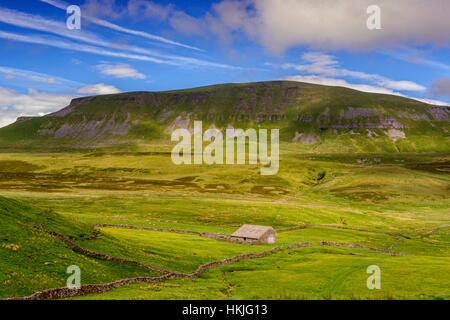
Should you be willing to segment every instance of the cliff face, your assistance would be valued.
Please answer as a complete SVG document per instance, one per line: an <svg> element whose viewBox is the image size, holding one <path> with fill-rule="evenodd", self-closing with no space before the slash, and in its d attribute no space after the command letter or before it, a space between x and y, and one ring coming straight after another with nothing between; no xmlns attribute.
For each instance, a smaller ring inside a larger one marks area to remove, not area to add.
<svg viewBox="0 0 450 320"><path fill-rule="evenodd" d="M192 129L194 120L202 120L205 128L212 127L223 129L228 127L241 128L277 128L281 130L281 140L306 146L311 150L337 152L336 147L345 146L346 151L449 151L448 138L449 108L429 105L417 101L395 96L364 93L344 88L322 86L293 82L264 82L247 84L230 84L167 92L137 92L76 99L66 108L41 118L23 119L8 127L0 129L0 144L4 145L13 137L23 143L34 141L71 146L88 145L150 142L156 140L169 140L172 131L178 128Z"/></svg>

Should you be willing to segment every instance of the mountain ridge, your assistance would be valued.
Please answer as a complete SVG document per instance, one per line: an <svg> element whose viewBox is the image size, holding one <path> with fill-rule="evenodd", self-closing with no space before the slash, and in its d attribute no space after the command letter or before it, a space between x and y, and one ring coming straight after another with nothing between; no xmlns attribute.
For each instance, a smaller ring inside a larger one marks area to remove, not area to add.
<svg viewBox="0 0 450 320"><path fill-rule="evenodd" d="M265 82L216 85L187 89L157 92L139 91L110 95L76 98L66 107L54 113L37 118L25 118L0 130L0 147L5 148L11 141L23 146L37 142L41 145L77 146L81 144L89 146L148 143L152 141L170 141L170 133L177 128L192 129L194 120L202 120L205 127L224 129L228 127L240 128L263 127L280 129L282 141L301 145L310 150L315 149L320 152L334 151L333 143L340 139L339 145L350 140L355 148L346 147L350 152L365 151L449 151L448 139L449 107L431 105L415 100L398 96L362 92L342 87L332 87L289 81ZM388 142L390 146L386 148L381 147ZM356 139L358 135L367 139Z"/></svg>

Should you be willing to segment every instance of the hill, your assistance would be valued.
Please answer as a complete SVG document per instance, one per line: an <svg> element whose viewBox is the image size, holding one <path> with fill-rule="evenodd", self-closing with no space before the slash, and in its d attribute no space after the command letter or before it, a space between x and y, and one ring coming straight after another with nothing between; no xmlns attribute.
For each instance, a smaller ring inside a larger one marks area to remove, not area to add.
<svg viewBox="0 0 450 320"><path fill-rule="evenodd" d="M396 96L366 93L340 87L331 87L295 82L278 81L240 84L228 84L165 92L136 92L74 99L69 106L55 113L36 118L21 118L15 123L0 130L0 150L25 149L89 149L110 146L138 147L146 144L169 141L171 132L178 127L192 129L194 120L202 120L205 128L212 126L223 129L232 126L236 128L279 128L282 142L296 144L299 150L322 152L443 152L449 151L448 126L449 108L430 105L414 100Z"/></svg>
<svg viewBox="0 0 450 320"><path fill-rule="evenodd" d="M60 215L50 210L43 210L21 201L11 199L0 196L0 214L2 218L0 222L0 267L2 271L0 275L0 298L17 297L27 296L37 291L66 286L66 280L69 276L66 269L72 265L79 266L82 271L90 270L82 273L83 283L102 283L128 277L134 277L144 272L141 267L129 264L122 264L112 261L107 261L84 254L78 250L73 250L55 236L48 233L47 230L63 234L73 241L92 241L101 235L91 225L69 218ZM108 238L106 243L111 246L118 246L117 242Z"/></svg>

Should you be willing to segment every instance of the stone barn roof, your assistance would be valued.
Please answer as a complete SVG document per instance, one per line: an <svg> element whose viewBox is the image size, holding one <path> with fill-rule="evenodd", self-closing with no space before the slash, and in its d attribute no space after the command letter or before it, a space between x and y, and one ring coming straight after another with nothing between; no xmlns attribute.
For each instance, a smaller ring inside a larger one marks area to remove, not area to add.
<svg viewBox="0 0 450 320"><path fill-rule="evenodd" d="M247 225L247 224L242 226L242 227L232 234L232 237L245 238L257 240L259 239L265 234L269 231L276 231L271 227L267 226Z"/></svg>

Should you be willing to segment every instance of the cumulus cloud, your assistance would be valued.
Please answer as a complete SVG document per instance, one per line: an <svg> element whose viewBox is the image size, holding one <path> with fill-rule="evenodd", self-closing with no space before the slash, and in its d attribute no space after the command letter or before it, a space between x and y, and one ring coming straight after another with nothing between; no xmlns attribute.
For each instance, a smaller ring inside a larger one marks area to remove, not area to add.
<svg viewBox="0 0 450 320"><path fill-rule="evenodd" d="M450 21L448 17L450 13L450 5L448 0L430 0L426 1L418 0L360 0L356 1L336 0L311 1L307 0L255 0L254 5L258 14L257 22L261 27L259 37L260 41L273 51L279 51L294 45L309 45L316 48L364 50L395 45L403 43L448 45L450 40ZM368 16L366 12L367 6L376 4L381 7L382 30L368 30L366 23Z"/></svg>
<svg viewBox="0 0 450 320"><path fill-rule="evenodd" d="M117 64L113 65L109 64L100 64L95 67L101 72L101 74L115 77L116 78L128 78L141 79L145 79L146 77L144 74L140 73L129 65L127 64Z"/></svg>
<svg viewBox="0 0 450 320"><path fill-rule="evenodd" d="M39 92L30 88L27 94L17 92L7 88L0 87L0 111L1 115L0 120L0 127L13 123L19 116L41 116L58 110L68 105L72 99L76 97L74 95L58 94Z"/></svg>
<svg viewBox="0 0 450 320"><path fill-rule="evenodd" d="M91 95L101 95L114 94L121 93L122 91L111 85L106 85L103 83L98 83L100 84L89 85L79 89L75 92L82 94Z"/></svg>
<svg viewBox="0 0 450 320"><path fill-rule="evenodd" d="M271 63L265 63L268 65L278 67L285 69L292 69L304 74L326 77L348 77L370 82L376 85L375 87L391 90L408 91L426 91L425 87L414 82L410 81L396 81L377 74L371 74L359 71L349 70L341 67L335 57L321 52L308 52L302 55L302 60L306 62L301 64L286 63L279 66Z"/></svg>
<svg viewBox="0 0 450 320"><path fill-rule="evenodd" d="M121 91L113 86L102 84L104 83L98 83L100 84L89 85L76 90L76 94L60 94L41 92L30 88L27 93L22 93L8 88L0 87L0 127L8 125L16 121L17 118L23 116L42 116L59 110L70 104L72 99L85 95L99 95L120 93Z"/></svg>
<svg viewBox="0 0 450 320"><path fill-rule="evenodd" d="M173 5L162 5L152 1L130 0L127 5L116 5L115 1L97 0L87 0L85 6L87 12L84 16L88 21L113 30L196 50L200 49L144 32L125 28L97 18L99 16L107 16L114 19L126 15L167 21L178 32L191 35L216 36L221 42L230 43L235 35L239 36L243 33L251 39L260 43L276 54L294 46L308 46L316 50L337 50L341 49L361 51L397 47L401 45L417 45L430 44L440 46L450 46L450 4L448 0L360 0L356 1L340 0L223 0L212 5L211 9L202 16L195 17L178 10ZM367 25L367 8L371 5L378 5L381 9L381 30L368 30ZM57 0L40 0L66 11L67 3Z"/></svg>
<svg viewBox="0 0 450 320"><path fill-rule="evenodd" d="M450 99L450 78L441 78L436 80L430 85L429 92L433 97L449 97Z"/></svg>
<svg viewBox="0 0 450 320"><path fill-rule="evenodd" d="M194 18L185 14L177 16L172 26L179 31L185 33L190 30L194 33L199 29L208 30L213 34L230 36L236 31L241 31L262 44L272 52L279 53L292 46L308 46L315 49L326 50L335 50L342 49L363 51L373 49L396 46L402 44L419 44L450 45L450 3L446 0L360 0L356 1L340 0L323 0L319 1L303 0L225 0L214 5L210 11L201 18ZM369 30L366 23L368 18L367 9L371 5L378 5L381 9L382 30Z"/></svg>

